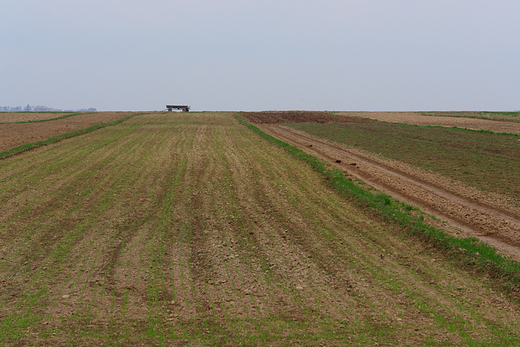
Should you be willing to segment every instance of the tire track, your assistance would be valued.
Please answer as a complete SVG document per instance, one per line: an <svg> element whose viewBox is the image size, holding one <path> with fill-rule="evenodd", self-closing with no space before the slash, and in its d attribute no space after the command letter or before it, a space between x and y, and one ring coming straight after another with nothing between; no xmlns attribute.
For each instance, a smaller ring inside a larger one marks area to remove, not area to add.
<svg viewBox="0 0 520 347"><path fill-rule="evenodd" d="M448 188L435 183L424 178L411 175L382 161L376 160L351 149L309 135L292 129L274 125L259 125L262 130L308 153L333 163L345 173L360 179L369 185L401 201L417 206L423 211L449 223L450 225L484 241L498 249L520 258L520 217L512 212L490 204L475 200L474 198L456 193Z"/></svg>

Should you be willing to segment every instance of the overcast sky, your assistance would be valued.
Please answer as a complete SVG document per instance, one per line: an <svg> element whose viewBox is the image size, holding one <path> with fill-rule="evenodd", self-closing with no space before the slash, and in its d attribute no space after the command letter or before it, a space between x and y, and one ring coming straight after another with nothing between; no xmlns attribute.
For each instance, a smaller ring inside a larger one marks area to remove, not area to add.
<svg viewBox="0 0 520 347"><path fill-rule="evenodd" d="M92 0L86 1L56 0L0 0L0 106L37 105L72 109L94 107L100 110L162 110L167 103L190 104L194 110L520 110L520 0L514 0L218 0Z"/></svg>

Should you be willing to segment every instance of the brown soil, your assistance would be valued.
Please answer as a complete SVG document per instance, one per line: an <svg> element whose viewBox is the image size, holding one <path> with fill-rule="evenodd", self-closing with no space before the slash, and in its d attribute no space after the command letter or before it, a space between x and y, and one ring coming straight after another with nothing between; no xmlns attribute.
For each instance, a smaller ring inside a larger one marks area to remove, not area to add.
<svg viewBox="0 0 520 347"><path fill-rule="evenodd" d="M53 137L87 128L94 125L116 121L129 115L129 112L95 112L93 113L81 114L61 119L35 123L5 124L0 124L0 153L28 143L43 141ZM25 114L9 113L0 115L14 115L11 117L19 117L14 120L10 117L10 122L16 121L37 120L40 115L49 116L49 114ZM52 114L51 118L55 118L56 114Z"/></svg>
<svg viewBox="0 0 520 347"><path fill-rule="evenodd" d="M515 133L520 134L520 122L514 122L469 118L465 118L461 116L453 117L430 115L426 116L418 112L339 112L334 115L341 115L353 117L360 117L395 123L402 123L427 126L440 126L465 128L475 130L488 130L499 133L503 132L508 133Z"/></svg>
<svg viewBox="0 0 520 347"><path fill-rule="evenodd" d="M277 125L269 125L265 124L260 126L262 130L313 155L323 159L341 169L348 176L359 179L371 186L397 199L419 207L424 211L448 223L450 225L438 225L453 231L462 230L491 244L501 251L515 256L520 260L520 209L506 197L495 194L484 193L476 189L436 174L410 166L402 162L391 160L369 153L314 137L302 132Z"/></svg>
<svg viewBox="0 0 520 347"><path fill-rule="evenodd" d="M13 123L17 122L38 121L47 120L65 116L68 115L75 113L70 111L69 113L63 112L58 113L46 112L42 113L34 112L0 112L0 123Z"/></svg>

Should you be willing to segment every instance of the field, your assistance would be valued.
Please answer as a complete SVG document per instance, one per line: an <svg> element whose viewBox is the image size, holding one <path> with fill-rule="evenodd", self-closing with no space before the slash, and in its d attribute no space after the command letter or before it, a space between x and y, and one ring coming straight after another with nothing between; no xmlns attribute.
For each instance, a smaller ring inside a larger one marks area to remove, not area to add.
<svg viewBox="0 0 520 347"><path fill-rule="evenodd" d="M79 115L79 113L67 112L0 112L0 123L4 124L11 123L36 122L47 121L60 118L65 118L76 115ZM91 113L92 115L95 113Z"/></svg>
<svg viewBox="0 0 520 347"><path fill-rule="evenodd" d="M402 123L425 126L439 126L464 128L476 130L489 130L498 133L513 133L520 134L520 112L337 112L336 115L353 116L395 123Z"/></svg>
<svg viewBox="0 0 520 347"><path fill-rule="evenodd" d="M66 113L32 113L0 113L0 153L31 143L42 141L68 133L73 133L83 129L117 121L129 116L130 112L99 112L74 114Z"/></svg>
<svg viewBox="0 0 520 347"><path fill-rule="evenodd" d="M231 113L156 113L136 115L122 123L68 139L0 160L0 343L6 346L195 346L207 345L408 346L512 346L520 344L520 308L518 291L501 285L504 279L461 262L459 258L409 233L403 225L389 221L331 187L330 181L304 161L239 122ZM360 120L358 126L371 125L370 121Z"/></svg>
<svg viewBox="0 0 520 347"><path fill-rule="evenodd" d="M417 116L413 113L395 113L365 112L361 114L371 117L350 116L335 114L302 112L263 112L243 114L251 121L258 124L265 131L311 154L319 157L343 171L347 177L360 179L372 187L421 209L449 224L441 225L432 220L434 224L457 235L461 230L472 236L477 237L520 260L520 161L520 149L519 136L515 134L503 135L493 133L482 127L481 119L453 119L461 124L472 122L471 126L480 130L472 131L452 127L422 126L375 121L371 119L406 120L414 124L423 122L425 118L431 120L429 116ZM494 124L505 123L514 127L517 123L498 121L488 121Z"/></svg>

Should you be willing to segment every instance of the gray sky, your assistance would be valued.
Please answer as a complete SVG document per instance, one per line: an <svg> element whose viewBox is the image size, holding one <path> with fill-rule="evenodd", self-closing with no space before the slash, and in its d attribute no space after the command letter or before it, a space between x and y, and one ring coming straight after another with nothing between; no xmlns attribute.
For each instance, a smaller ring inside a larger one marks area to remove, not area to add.
<svg viewBox="0 0 520 347"><path fill-rule="evenodd" d="M0 0L0 106L44 105L59 108L78 108L95 107L99 110L161 110L168 103L186 103L196 110L504 110L520 110L520 0L282 0L182 0L170 1L148 0Z"/></svg>

